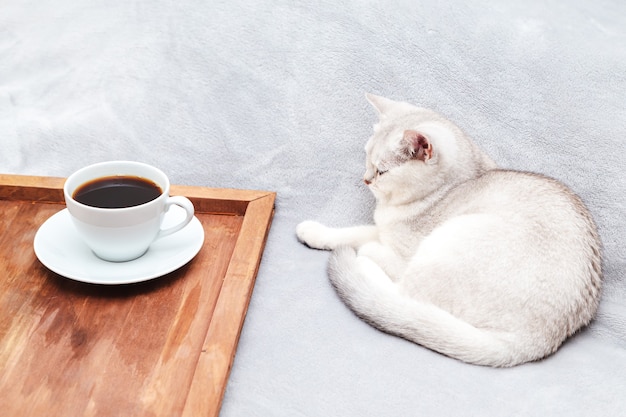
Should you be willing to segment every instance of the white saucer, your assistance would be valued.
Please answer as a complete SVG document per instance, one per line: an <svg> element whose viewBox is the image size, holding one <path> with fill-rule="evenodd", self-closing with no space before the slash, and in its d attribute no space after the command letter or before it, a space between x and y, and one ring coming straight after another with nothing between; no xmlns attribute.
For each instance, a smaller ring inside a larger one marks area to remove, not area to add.
<svg viewBox="0 0 626 417"><path fill-rule="evenodd" d="M145 281L164 275L177 269L189 262L199 251L204 241L204 231L200 222L196 217L182 230L154 242L144 256L131 261L118 263L105 261L97 257L83 242L74 227L67 209L63 209L49 218L38 230L34 239L34 251L41 263L54 272L67 278L88 283L105 284L125 284ZM175 224L184 218L184 210L176 206L172 206L165 216L163 224L164 228Z"/></svg>

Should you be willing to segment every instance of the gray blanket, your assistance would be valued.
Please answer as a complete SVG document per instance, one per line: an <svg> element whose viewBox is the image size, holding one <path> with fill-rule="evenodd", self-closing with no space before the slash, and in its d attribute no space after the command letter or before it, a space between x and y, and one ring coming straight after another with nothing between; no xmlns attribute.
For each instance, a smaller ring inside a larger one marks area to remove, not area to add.
<svg viewBox="0 0 626 417"><path fill-rule="evenodd" d="M297 2L290 1L108 0L5 0L0 2L0 173L65 176L85 164L112 159L133 159L155 164L168 173L173 183L278 191L276 213L222 407L221 416L520 416L626 416L626 222L626 2L618 0L583 1L391 1L380 3L362 0ZM562 180L582 196L597 221L604 246L605 285L598 318L548 359L510 369L492 369L465 364L375 330L355 317L337 298L326 278L327 253L299 245L293 232L299 220L315 219L336 227L372 221L373 200L362 182L365 142L377 117L364 98L365 91L433 108L456 122L503 167L540 172Z"/></svg>

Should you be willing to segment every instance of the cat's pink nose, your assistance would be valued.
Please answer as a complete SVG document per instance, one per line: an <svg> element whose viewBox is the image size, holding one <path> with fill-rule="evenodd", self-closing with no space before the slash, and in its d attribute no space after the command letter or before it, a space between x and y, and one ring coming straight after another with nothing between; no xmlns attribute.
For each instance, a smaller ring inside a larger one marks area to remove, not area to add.
<svg viewBox="0 0 626 417"><path fill-rule="evenodd" d="M370 185L371 183L371 181L367 179L364 179L364 183L367 185Z"/></svg>

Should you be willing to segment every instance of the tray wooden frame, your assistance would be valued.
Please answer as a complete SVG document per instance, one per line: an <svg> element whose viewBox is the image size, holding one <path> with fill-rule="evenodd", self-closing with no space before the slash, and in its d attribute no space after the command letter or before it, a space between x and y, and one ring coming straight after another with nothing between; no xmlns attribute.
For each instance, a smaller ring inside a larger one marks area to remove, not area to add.
<svg viewBox="0 0 626 417"><path fill-rule="evenodd" d="M22 386L27 377L10 371L10 367L27 367L31 375L36 374L37 366L17 354L17 349L27 349L34 340L42 318L28 315L34 308L14 306L26 303L46 303L45 297L64 297L63 290L78 293L77 300L85 300L102 290L93 289L104 287L67 280L49 271L38 262L32 249L27 247L28 241L32 242L38 223L11 220L8 214L3 223L0 212L0 234L18 224L22 229L19 235L24 237L22 256L2 256L2 252L9 249L8 243L0 238L0 270L10 271L0 276L0 317L14 317L26 312L20 319L29 331L18 332L16 325L0 324L0 397L0 410L18 412L22 415L148 415L218 416L220 406L274 212L275 192L256 191L173 185L171 195L184 195L194 202L196 213L207 233L212 224L224 223L237 233L225 238L233 248L228 253L221 282L211 284L219 294L204 297L215 305L202 307L211 313L199 351L189 356L195 359L176 365L191 367L185 383L146 401L146 392L136 393L144 398L140 405L121 402L108 409L88 401L82 405L73 404L78 398L63 398L65 388L30 386L31 391L40 392L36 399ZM62 189L64 178L0 174L0 209L17 213L47 213L64 208ZM164 279L178 283L189 279L189 273L201 285L208 285L197 274L208 273L212 267L194 267L194 262L208 262L197 257L189 264ZM128 298L146 296L156 284L132 284L119 289L106 291L129 291ZM32 294L26 297L24 288L18 288L24 280L15 278L28 277L46 288L46 294ZM180 350L181 337L169 336L158 349L169 352ZM182 332L177 323L198 319L194 317L180 317L190 314L177 312L170 333ZM167 385L167 375L161 375L150 389L155 390L159 383ZM40 365L43 369L56 357L48 357ZM68 379L84 377L79 371L77 375L64 375ZM94 353L82 359L94 361ZM211 251L203 246L199 254ZM52 354L53 350L49 345L45 354ZM180 312L184 310L183 303L189 300L181 300ZM116 394L124 396L123 386ZM54 281L57 285L47 285L46 281ZM43 385L49 382L43 375ZM52 390L51 396L42 395Z"/></svg>

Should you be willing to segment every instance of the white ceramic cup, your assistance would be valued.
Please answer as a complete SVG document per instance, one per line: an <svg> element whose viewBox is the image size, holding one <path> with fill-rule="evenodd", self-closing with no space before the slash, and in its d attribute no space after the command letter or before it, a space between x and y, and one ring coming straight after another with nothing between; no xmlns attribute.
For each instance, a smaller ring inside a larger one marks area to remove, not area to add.
<svg viewBox="0 0 626 417"><path fill-rule="evenodd" d="M82 239L99 258L107 261L120 262L133 260L143 255L155 240L179 231L191 221L194 215L194 205L184 196L169 197L170 186L169 179L161 170L143 163L128 161L111 161L90 165L79 170L68 177L64 185L64 194L66 205L73 223ZM80 186L95 179L113 176L126 176L139 177L150 181L159 186L162 192L156 199L139 205L121 208L103 208L86 205L75 200L73 195ZM165 214L173 204L182 207L186 213L185 219L176 225L164 230L161 226Z"/></svg>

